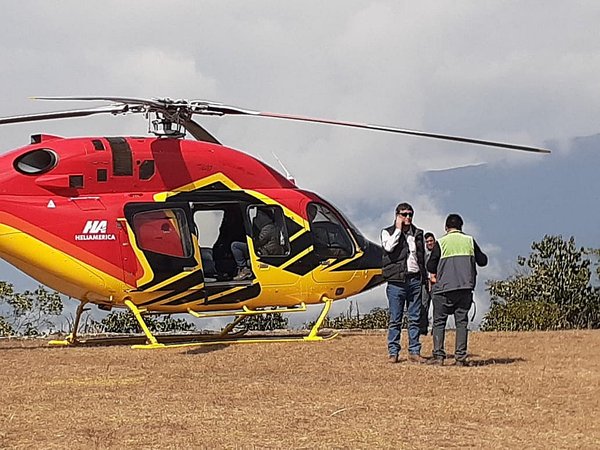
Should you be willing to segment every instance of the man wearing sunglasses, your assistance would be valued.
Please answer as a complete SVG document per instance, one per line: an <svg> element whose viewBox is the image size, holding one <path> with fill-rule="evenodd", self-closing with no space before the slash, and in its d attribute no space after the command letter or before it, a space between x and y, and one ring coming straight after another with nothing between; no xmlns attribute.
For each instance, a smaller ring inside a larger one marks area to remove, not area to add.
<svg viewBox="0 0 600 450"><path fill-rule="evenodd" d="M399 360L401 331L404 308L407 309L408 321L409 349L409 362L422 363L426 361L420 354L421 349L419 324L421 311L421 286L427 279L427 272L425 268L425 256L423 232L412 223L414 210L409 203L400 203L395 209L395 221L393 225L382 230L381 239L384 251L383 256L383 275L388 283L386 291L389 308L388 347L388 361L396 364Z"/></svg>

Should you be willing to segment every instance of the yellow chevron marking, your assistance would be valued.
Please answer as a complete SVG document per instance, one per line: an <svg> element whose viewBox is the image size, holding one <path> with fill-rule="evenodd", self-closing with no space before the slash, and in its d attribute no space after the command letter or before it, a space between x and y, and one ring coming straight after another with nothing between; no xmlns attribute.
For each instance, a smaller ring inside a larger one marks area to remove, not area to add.
<svg viewBox="0 0 600 450"><path fill-rule="evenodd" d="M231 190L242 190L237 184L220 172L209 176L180 187L176 188L172 191L163 192L154 194L154 200L157 202L164 202L167 198L178 194L182 192L187 192L207 186L216 182L221 182Z"/></svg>
<svg viewBox="0 0 600 450"><path fill-rule="evenodd" d="M283 270L304 256L313 251L314 251L314 247L312 245L298 254L293 258L292 258L285 263L280 266L279 269Z"/></svg>
<svg viewBox="0 0 600 450"><path fill-rule="evenodd" d="M360 251L357 251L353 258L349 259L350 260L344 259L344 260L333 265L326 267L328 268L324 271L332 271L349 263L363 256L364 252ZM353 271L357 269L352 269Z"/></svg>

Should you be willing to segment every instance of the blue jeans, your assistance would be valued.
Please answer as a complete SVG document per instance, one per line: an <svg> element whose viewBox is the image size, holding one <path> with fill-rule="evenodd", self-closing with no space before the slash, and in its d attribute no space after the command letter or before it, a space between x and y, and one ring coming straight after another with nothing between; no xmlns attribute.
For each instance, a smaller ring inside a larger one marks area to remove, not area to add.
<svg viewBox="0 0 600 450"><path fill-rule="evenodd" d="M404 283L397 282L396 284L388 283L386 291L389 307L388 348L389 355L398 355L401 347L400 343L402 322L405 305L407 309L408 318L409 354L420 354L421 349L419 325L421 310L421 280L419 276L407 279Z"/></svg>
<svg viewBox="0 0 600 450"><path fill-rule="evenodd" d="M231 251L235 261L238 269L244 268L249 266L248 262L249 256L248 244L244 242L235 241L231 243Z"/></svg>

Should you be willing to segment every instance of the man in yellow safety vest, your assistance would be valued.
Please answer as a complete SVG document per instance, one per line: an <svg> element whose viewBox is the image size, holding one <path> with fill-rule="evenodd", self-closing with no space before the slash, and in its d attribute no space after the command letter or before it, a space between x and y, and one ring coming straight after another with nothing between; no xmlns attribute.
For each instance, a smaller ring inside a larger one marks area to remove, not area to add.
<svg viewBox="0 0 600 450"><path fill-rule="evenodd" d="M432 279L435 283L432 290L433 302L433 355L432 364L443 365L446 355L444 348L446 322L449 315L453 314L455 319L456 331L455 361L457 366L467 366L468 320L468 313L473 301L473 290L476 284L476 265L483 267L487 265L488 259L478 246L473 237L462 232L463 220L459 214L449 214L445 224L446 234L437 241L427 263L427 269L432 275Z"/></svg>

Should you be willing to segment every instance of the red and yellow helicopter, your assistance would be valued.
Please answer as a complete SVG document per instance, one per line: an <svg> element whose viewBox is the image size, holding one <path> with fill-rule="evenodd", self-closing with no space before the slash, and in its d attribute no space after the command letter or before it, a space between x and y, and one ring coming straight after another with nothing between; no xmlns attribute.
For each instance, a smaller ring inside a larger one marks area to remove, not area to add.
<svg viewBox="0 0 600 450"><path fill-rule="evenodd" d="M232 316L234 320L210 343L257 342L260 338L239 338L232 329L250 315L305 311L308 304L323 304L322 312L307 336L280 338L277 342L300 339L310 341L326 339L317 333L333 301L360 293L381 283L381 247L365 238L342 213L318 195L298 188L295 183L251 155L226 147L194 120L193 116L247 115L346 126L542 153L548 153L546 149L389 127L255 111L208 101L106 97L38 97L45 100L94 101L110 102L108 106L0 118L0 125L103 114L144 114L154 137L88 137L66 138L42 134L32 136L30 145L0 155L0 257L47 286L80 301L71 335L55 345L71 345L85 342L77 337L78 322L88 302L102 309L125 307L133 312L145 334L146 343L135 348L200 345L207 342L160 342L147 328L141 313L189 313L196 317ZM275 245L261 247L259 218L268 218ZM240 278L232 249L233 243L245 249L246 276ZM186 131L197 140L184 140Z"/></svg>

